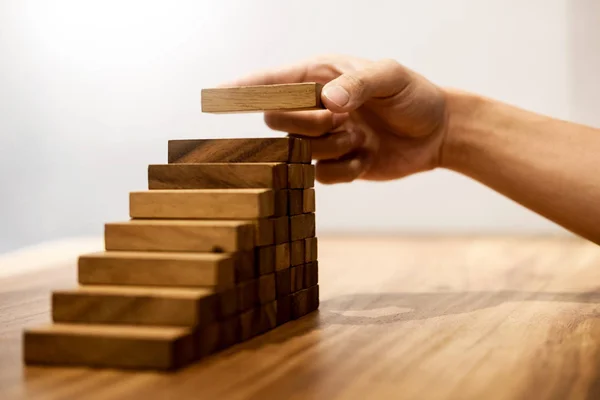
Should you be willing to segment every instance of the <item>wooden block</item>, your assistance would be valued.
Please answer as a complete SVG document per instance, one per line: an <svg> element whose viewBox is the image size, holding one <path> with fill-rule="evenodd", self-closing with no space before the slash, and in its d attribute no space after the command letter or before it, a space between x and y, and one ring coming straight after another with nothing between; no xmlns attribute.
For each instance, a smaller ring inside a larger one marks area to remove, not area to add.
<svg viewBox="0 0 600 400"><path fill-rule="evenodd" d="M263 138L208 139L174 140L168 141L168 163L217 163L258 162L311 163L310 144L309 140L292 137L275 138L271 137Z"/></svg>
<svg viewBox="0 0 600 400"><path fill-rule="evenodd" d="M252 249L254 245L254 227L250 222L217 220L211 221L169 220L131 220L126 222L116 223L109 223L105 225L105 250L146 251L171 251L176 252L181 251L204 252L233 252Z"/></svg>
<svg viewBox="0 0 600 400"><path fill-rule="evenodd" d="M310 188L314 187L315 181L315 165L309 164L303 164L302 166L301 164L302 172L302 188Z"/></svg>
<svg viewBox="0 0 600 400"><path fill-rule="evenodd" d="M322 109L321 96L322 85L317 83L292 83L290 84L262 85L202 89L201 96L202 113L213 113L254 112L272 110L288 111Z"/></svg>
<svg viewBox="0 0 600 400"><path fill-rule="evenodd" d="M290 265L293 266L304 264L305 252L305 247L304 249L305 244L304 239L302 240L298 240L290 243Z"/></svg>
<svg viewBox="0 0 600 400"><path fill-rule="evenodd" d="M233 287L235 280L235 272L237 265L242 264L244 257L239 257L235 254L199 253L176 253L109 251L81 255L78 260L78 280L80 284L99 285L167 286L178 287L187 287L202 286L220 289ZM250 258L250 269L254 261Z"/></svg>
<svg viewBox="0 0 600 400"><path fill-rule="evenodd" d="M291 283L291 293L297 292L305 288L304 284L305 278L305 266L303 263L302 265L298 265L290 268L291 272L290 271Z"/></svg>
<svg viewBox="0 0 600 400"><path fill-rule="evenodd" d="M290 221L289 217L285 216L284 217L272 218L274 225L274 244L280 244L285 243L290 241Z"/></svg>
<svg viewBox="0 0 600 400"><path fill-rule="evenodd" d="M320 286L316 285L311 287L297 292L292 294L291 307L291 318L296 319L301 317L319 308L319 287Z"/></svg>
<svg viewBox="0 0 600 400"><path fill-rule="evenodd" d="M263 304L274 301L276 298L276 284L275 273L270 274L261 276L258 280L258 295L259 303Z"/></svg>
<svg viewBox="0 0 600 400"><path fill-rule="evenodd" d="M274 329L277 325L277 301L273 301L244 312L240 314L240 326L241 340L245 341L253 337L266 332L269 330Z"/></svg>
<svg viewBox="0 0 600 400"><path fill-rule="evenodd" d="M290 267L290 247L289 243L283 243L275 246L275 270L278 271Z"/></svg>
<svg viewBox="0 0 600 400"><path fill-rule="evenodd" d="M311 237L314 237L316 233L315 220L315 213L307 213L305 214L296 215L290 217L290 240L294 241Z"/></svg>
<svg viewBox="0 0 600 400"><path fill-rule="evenodd" d="M79 366L90 367L172 370L186 365L194 360L196 353L193 337L189 329L168 327L117 326L103 325L54 324L42 327L28 328L24 331L23 345L25 365Z"/></svg>
<svg viewBox="0 0 600 400"><path fill-rule="evenodd" d="M276 322L278 326L283 324L291 320L291 306L292 296L288 294L288 295L281 297L277 297L277 317Z"/></svg>
<svg viewBox="0 0 600 400"><path fill-rule="evenodd" d="M288 164L287 181L287 187L291 189L300 189L304 187L303 168L304 164Z"/></svg>
<svg viewBox="0 0 600 400"><path fill-rule="evenodd" d="M212 189L235 188L262 188L285 189L287 185L287 164L277 163L207 163L203 164L169 164L149 165L148 170L149 189Z"/></svg>
<svg viewBox="0 0 600 400"><path fill-rule="evenodd" d="M257 268L257 275L263 275L273 273L275 269L275 245L267 246L255 248L255 259L254 263Z"/></svg>
<svg viewBox="0 0 600 400"><path fill-rule="evenodd" d="M316 261L305 264L304 271L304 280L303 287L308 288L314 286L318 284L318 262Z"/></svg>
<svg viewBox="0 0 600 400"><path fill-rule="evenodd" d="M261 310L261 328L260 332L264 333L275 328L277 325L277 301L272 301L262 305Z"/></svg>
<svg viewBox="0 0 600 400"><path fill-rule="evenodd" d="M274 212L273 216L280 217L288 215L288 204L289 190L278 190L274 192Z"/></svg>
<svg viewBox="0 0 600 400"><path fill-rule="evenodd" d="M316 261L318 257L318 241L317 237L310 237L305 239L305 263Z"/></svg>
<svg viewBox="0 0 600 400"><path fill-rule="evenodd" d="M302 213L314 213L316 210L316 201L315 190L314 188L310 188L308 189L304 189L302 192L303 196L302 201Z"/></svg>
<svg viewBox="0 0 600 400"><path fill-rule="evenodd" d="M236 315L225 320L211 324L211 325L205 328L196 330L194 333L194 339L196 350L196 359L203 358L220 350L225 349L239 342L239 316Z"/></svg>
<svg viewBox="0 0 600 400"><path fill-rule="evenodd" d="M243 312L256 306L259 304L258 297L258 279L253 280L244 282L237 284L237 292L238 312Z"/></svg>
<svg viewBox="0 0 600 400"><path fill-rule="evenodd" d="M179 189L175 190L154 190L131 192L129 201L130 217L135 218L198 219L249 219L269 217L274 215L274 192L270 189Z"/></svg>
<svg viewBox="0 0 600 400"><path fill-rule="evenodd" d="M312 286L307 289L308 293L308 311L309 313L318 309L320 304L319 291L319 285L316 285Z"/></svg>
<svg viewBox="0 0 600 400"><path fill-rule="evenodd" d="M287 268L275 272L276 284L276 296L278 299L286 296L291 293L291 268Z"/></svg>
<svg viewBox="0 0 600 400"><path fill-rule="evenodd" d="M240 326L239 315L235 315L235 316L219 322L219 333L220 339L219 346L219 350L228 348L232 346L240 341Z"/></svg>
<svg viewBox="0 0 600 400"><path fill-rule="evenodd" d="M214 291L206 288L196 288L192 289L176 288L105 286L81 286L76 289L55 291L52 295L52 315L55 322L72 323L142 325L171 326L206 326L217 319L219 312L218 308L220 304ZM235 296L231 301L235 302Z"/></svg>
<svg viewBox="0 0 600 400"><path fill-rule="evenodd" d="M236 287L220 292L216 293L217 305L217 312L216 317L219 321L230 317L238 312L238 306L237 295L238 291Z"/></svg>
<svg viewBox="0 0 600 400"><path fill-rule="evenodd" d="M241 282L256 278L257 274L257 269L255 265L254 255L253 251L242 251L244 252L230 253L234 259L235 273L235 282Z"/></svg>
<svg viewBox="0 0 600 400"><path fill-rule="evenodd" d="M303 189L293 189L289 190L288 201L288 215L293 216L291 215L303 214Z"/></svg>

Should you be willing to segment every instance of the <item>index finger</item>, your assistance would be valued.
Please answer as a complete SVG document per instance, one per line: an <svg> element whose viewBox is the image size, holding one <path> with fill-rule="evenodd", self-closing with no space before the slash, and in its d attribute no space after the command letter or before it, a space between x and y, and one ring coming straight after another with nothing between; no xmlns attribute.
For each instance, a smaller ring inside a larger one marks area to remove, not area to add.
<svg viewBox="0 0 600 400"><path fill-rule="evenodd" d="M218 86L220 87L235 86L267 85L292 83L313 82L325 84L340 75L332 64L327 62L311 60L301 62L277 68L265 69L242 77Z"/></svg>

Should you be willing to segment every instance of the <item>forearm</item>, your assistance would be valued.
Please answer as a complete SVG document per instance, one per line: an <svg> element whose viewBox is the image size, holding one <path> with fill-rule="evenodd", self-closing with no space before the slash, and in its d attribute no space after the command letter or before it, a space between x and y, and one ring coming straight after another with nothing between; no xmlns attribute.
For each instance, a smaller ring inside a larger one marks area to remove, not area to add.
<svg viewBox="0 0 600 400"><path fill-rule="evenodd" d="M588 239L600 244L600 130L542 116L491 100L455 92L448 92L448 131L442 154L442 166L469 176L541 215Z"/></svg>

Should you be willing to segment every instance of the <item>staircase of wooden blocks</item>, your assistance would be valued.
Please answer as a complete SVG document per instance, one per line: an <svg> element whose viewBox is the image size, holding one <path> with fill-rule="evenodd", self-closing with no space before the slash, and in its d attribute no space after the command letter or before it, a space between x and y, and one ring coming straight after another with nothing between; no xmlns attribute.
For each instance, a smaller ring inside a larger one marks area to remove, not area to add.
<svg viewBox="0 0 600 400"><path fill-rule="evenodd" d="M105 252L81 255L78 264L79 288L52 292L52 325L27 329L24 333L24 360L29 365L74 365L98 367L169 370L189 364L213 353L266 332L317 309L319 305L317 242L315 231L315 175L308 141L291 137L285 138L178 140L169 141L168 164L148 166L149 190L130 193L130 221L105 224Z"/></svg>

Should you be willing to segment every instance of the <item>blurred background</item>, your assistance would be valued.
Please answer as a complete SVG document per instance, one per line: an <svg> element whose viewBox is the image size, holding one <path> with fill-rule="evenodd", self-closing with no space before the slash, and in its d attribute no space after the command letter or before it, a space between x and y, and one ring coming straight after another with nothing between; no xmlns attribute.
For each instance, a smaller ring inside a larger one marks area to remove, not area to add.
<svg viewBox="0 0 600 400"><path fill-rule="evenodd" d="M128 219L128 191L146 189L146 165L166 162L167 139L282 135L265 128L261 114L235 115L209 115L200 113L200 90L261 68L287 63L322 53L342 53L369 58L393 58L440 84L477 92L538 112L591 125L600 125L600 1L594 0L422 0L357 1L205 0L155 1L0 0L0 253L52 240L102 235L104 222ZM317 233L401 234L491 233L498 234L567 234L563 230L475 182L446 171L437 171L390 183L356 183L333 186L317 185Z"/></svg>

